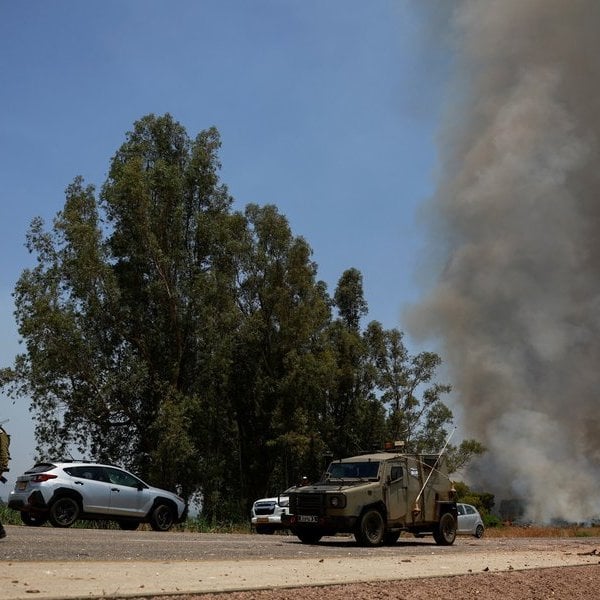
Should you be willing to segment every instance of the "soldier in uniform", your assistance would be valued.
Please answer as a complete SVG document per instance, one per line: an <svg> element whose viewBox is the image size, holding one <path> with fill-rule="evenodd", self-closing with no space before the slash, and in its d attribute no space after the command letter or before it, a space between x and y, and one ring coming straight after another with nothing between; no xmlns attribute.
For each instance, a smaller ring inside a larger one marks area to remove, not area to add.
<svg viewBox="0 0 600 600"><path fill-rule="evenodd" d="M0 480L2 483L6 483L6 479L2 474L10 469L8 467L10 458L9 449L10 441L10 437L0 424ZM6 537L6 531L0 521L0 539Z"/></svg>

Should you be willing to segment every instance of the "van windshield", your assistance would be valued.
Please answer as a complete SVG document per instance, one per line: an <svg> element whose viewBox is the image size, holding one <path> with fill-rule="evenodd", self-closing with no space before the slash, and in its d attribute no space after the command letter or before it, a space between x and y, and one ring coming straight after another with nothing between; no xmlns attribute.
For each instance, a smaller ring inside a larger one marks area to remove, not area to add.
<svg viewBox="0 0 600 600"><path fill-rule="evenodd" d="M355 478L362 479L377 479L379 470L380 462L378 461L370 461L368 462L335 462L330 464L327 473L327 477L330 479L351 479Z"/></svg>

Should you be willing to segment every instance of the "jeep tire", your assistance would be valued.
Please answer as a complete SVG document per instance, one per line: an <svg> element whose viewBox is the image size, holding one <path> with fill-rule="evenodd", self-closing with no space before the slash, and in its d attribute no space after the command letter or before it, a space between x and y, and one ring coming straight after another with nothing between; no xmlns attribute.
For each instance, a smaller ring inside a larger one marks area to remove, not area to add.
<svg viewBox="0 0 600 600"><path fill-rule="evenodd" d="M384 539L385 529L384 519L380 511L376 509L367 509L361 516L358 522L355 534L356 541L362 546L378 546L382 544Z"/></svg>
<svg viewBox="0 0 600 600"><path fill-rule="evenodd" d="M313 529L303 528L299 528L294 531L295 535L299 538L302 543L307 544L315 544L319 542L323 534L319 530Z"/></svg>
<svg viewBox="0 0 600 600"><path fill-rule="evenodd" d="M438 545L452 545L455 540L457 527L455 517L450 513L444 513L441 517L439 522L432 532L435 540Z"/></svg>

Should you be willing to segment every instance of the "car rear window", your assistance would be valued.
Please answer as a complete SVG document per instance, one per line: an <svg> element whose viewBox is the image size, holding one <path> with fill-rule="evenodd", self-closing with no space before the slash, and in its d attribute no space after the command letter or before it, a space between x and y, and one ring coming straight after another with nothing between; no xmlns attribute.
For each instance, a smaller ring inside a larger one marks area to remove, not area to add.
<svg viewBox="0 0 600 600"><path fill-rule="evenodd" d="M49 463L37 463L30 469L25 472L25 474L30 474L46 472L55 468L56 468L56 465Z"/></svg>

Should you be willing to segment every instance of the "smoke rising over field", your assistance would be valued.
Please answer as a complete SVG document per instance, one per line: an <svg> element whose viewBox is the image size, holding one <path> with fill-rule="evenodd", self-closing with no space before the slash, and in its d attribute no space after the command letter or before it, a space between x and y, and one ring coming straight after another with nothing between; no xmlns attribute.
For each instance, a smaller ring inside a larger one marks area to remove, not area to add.
<svg viewBox="0 0 600 600"><path fill-rule="evenodd" d="M467 1L457 5L452 18L452 38L456 55L455 72L444 128L440 136L440 169L435 196L427 207L427 220L434 219L429 245L438 253L439 277L420 305L409 312L408 330L416 337L438 336L458 401L464 409L464 433L484 443L489 450L475 478L477 485L497 493L496 499L518 497L529 501L529 517L544 521L556 516L580 519L600 514L600 34L600 3L594 0L504 0L492 2Z"/></svg>

